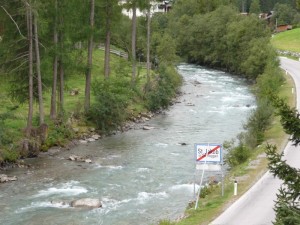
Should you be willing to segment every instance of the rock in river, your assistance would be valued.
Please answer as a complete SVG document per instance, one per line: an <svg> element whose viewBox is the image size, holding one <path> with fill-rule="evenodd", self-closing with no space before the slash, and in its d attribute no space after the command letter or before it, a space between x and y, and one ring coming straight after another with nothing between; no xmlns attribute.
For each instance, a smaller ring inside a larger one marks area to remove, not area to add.
<svg viewBox="0 0 300 225"><path fill-rule="evenodd" d="M98 208L102 207L102 204L100 200L98 199L86 198L81 199L75 200L70 203L71 207L75 207L92 208Z"/></svg>

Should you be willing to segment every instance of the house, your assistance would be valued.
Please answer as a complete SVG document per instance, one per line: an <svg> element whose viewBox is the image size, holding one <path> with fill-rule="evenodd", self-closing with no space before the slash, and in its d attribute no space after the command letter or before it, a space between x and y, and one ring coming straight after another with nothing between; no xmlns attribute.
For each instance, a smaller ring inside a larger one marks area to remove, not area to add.
<svg viewBox="0 0 300 225"><path fill-rule="evenodd" d="M151 14L153 14L159 12L165 13L170 11L172 7L172 4L173 0L163 0L165 1L153 2L155 1L150 2L151 6ZM131 19L132 15L132 10L123 9L122 12L123 14L129 16ZM146 11L145 10L141 11L142 10L137 9L137 16L144 16L146 15ZM122 5L126 3L126 0L120 0L119 3L119 5Z"/></svg>
<svg viewBox="0 0 300 225"><path fill-rule="evenodd" d="M290 30L292 29L292 25L285 24L283 25L278 25L275 30L275 32L281 32L285 31Z"/></svg>

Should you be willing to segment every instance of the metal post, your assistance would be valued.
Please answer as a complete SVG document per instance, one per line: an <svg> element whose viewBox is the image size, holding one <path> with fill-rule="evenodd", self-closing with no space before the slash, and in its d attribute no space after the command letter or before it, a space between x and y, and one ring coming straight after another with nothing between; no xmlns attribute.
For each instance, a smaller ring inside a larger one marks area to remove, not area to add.
<svg viewBox="0 0 300 225"><path fill-rule="evenodd" d="M223 162L221 165L221 183L222 181L221 186L221 195L224 196L224 177L223 166Z"/></svg>
<svg viewBox="0 0 300 225"><path fill-rule="evenodd" d="M201 179L200 183L199 190L197 193L197 198L195 206L195 211L197 209L199 200L200 197L202 184L204 175L205 168L203 167Z"/></svg>
<svg viewBox="0 0 300 225"><path fill-rule="evenodd" d="M205 167L207 160L207 158L209 150L208 151L209 147L209 142L208 145L208 149L206 149L206 154L205 161L203 169L200 183L199 190L198 195L197 193L197 198L195 206L195 210L197 209L199 200L200 197L202 184L204 175Z"/></svg>

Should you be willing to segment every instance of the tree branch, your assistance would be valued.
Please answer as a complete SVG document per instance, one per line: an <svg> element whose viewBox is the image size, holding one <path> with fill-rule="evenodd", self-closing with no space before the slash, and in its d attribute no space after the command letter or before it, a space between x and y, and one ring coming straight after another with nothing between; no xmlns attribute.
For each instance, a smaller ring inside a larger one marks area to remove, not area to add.
<svg viewBox="0 0 300 225"><path fill-rule="evenodd" d="M8 12L2 5L1 7L10 18L14 23L16 26L18 30L20 35L24 38L26 39L26 37L22 34L18 25L12 17Z"/></svg>

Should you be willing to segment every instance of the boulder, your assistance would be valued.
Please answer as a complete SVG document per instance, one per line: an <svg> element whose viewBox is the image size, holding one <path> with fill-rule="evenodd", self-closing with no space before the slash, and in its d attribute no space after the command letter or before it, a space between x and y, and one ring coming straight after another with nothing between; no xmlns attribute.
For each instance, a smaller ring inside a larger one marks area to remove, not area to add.
<svg viewBox="0 0 300 225"><path fill-rule="evenodd" d="M151 130L155 128L153 127L147 126L143 126L143 130Z"/></svg>
<svg viewBox="0 0 300 225"><path fill-rule="evenodd" d="M101 138L101 136L97 134L93 134L95 135L92 135L92 138L96 140L99 140L97 139Z"/></svg>
<svg viewBox="0 0 300 225"><path fill-rule="evenodd" d="M68 159L72 161L82 162L91 163L92 163L92 160L88 158L76 155L70 155Z"/></svg>
<svg viewBox="0 0 300 225"><path fill-rule="evenodd" d="M102 207L102 204L100 200L98 199L86 198L81 199L75 200L70 203L71 207L88 208L98 208Z"/></svg>
<svg viewBox="0 0 300 225"><path fill-rule="evenodd" d="M5 174L0 174L0 183L2 183L12 181L16 181L17 179L17 177L15 176L10 177Z"/></svg>
<svg viewBox="0 0 300 225"><path fill-rule="evenodd" d="M89 138L85 140L89 142L94 142L96 140L93 138Z"/></svg>

